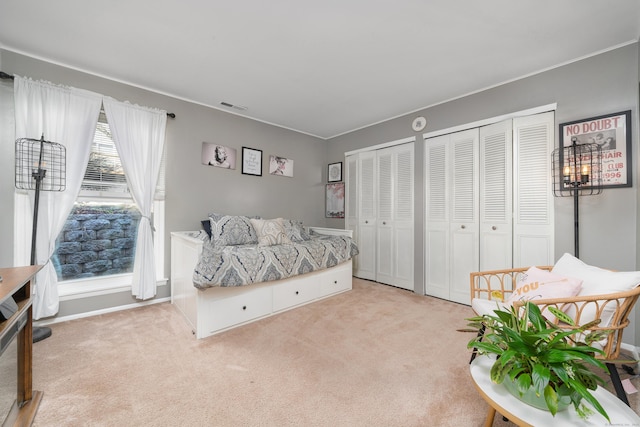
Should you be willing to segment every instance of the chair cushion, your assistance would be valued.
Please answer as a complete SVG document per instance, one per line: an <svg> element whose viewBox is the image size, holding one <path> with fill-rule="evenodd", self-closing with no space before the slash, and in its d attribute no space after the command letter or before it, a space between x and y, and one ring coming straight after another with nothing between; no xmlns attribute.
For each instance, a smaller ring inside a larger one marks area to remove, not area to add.
<svg viewBox="0 0 640 427"><path fill-rule="evenodd" d="M589 265L569 254L565 253L557 262L552 269L552 273L568 276L582 280L582 288L579 293L578 296L602 295L628 291L640 285L640 271L618 272L612 271ZM602 312L601 317L601 327L610 324L616 308L614 304L608 303ZM595 319L596 315L596 309L595 304L589 304L583 311L580 320L580 324L584 324ZM575 309L571 308L566 314L575 317Z"/></svg>
<svg viewBox="0 0 640 427"><path fill-rule="evenodd" d="M510 305L498 300L490 300L475 298L473 298L471 304L472 308L476 314L480 316L485 315L494 315L494 310L500 310L507 311L510 309Z"/></svg>

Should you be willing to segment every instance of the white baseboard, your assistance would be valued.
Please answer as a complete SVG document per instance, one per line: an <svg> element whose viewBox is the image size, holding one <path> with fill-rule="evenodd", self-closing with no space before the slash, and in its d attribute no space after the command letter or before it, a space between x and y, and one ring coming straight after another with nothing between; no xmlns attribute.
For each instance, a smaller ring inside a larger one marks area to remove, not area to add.
<svg viewBox="0 0 640 427"><path fill-rule="evenodd" d="M57 323L83 318L95 316L114 312L136 308L144 306L166 302L168 302L172 299L169 297L164 297L145 301L137 302L130 304L103 309L87 312L71 315L38 320L34 320L34 326L44 326Z"/></svg>

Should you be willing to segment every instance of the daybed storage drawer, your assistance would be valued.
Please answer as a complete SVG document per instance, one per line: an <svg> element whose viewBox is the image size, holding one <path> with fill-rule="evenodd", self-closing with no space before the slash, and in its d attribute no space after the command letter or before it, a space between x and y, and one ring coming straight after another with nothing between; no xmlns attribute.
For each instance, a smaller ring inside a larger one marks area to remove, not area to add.
<svg viewBox="0 0 640 427"><path fill-rule="evenodd" d="M209 328L208 334L261 317L271 314L272 302L272 290L268 287L262 287L242 294L218 299L214 302L203 309L198 313L206 313L207 319L203 319L204 324ZM232 289L214 289L214 291L226 291Z"/></svg>
<svg viewBox="0 0 640 427"><path fill-rule="evenodd" d="M351 260L330 270L328 270L322 274L320 288L320 297L327 296L336 293L352 289L352 279Z"/></svg>
<svg viewBox="0 0 640 427"><path fill-rule="evenodd" d="M290 281L277 285L273 287L273 310L274 312L282 310L311 301L319 297L318 278L316 277L310 277L303 280Z"/></svg>

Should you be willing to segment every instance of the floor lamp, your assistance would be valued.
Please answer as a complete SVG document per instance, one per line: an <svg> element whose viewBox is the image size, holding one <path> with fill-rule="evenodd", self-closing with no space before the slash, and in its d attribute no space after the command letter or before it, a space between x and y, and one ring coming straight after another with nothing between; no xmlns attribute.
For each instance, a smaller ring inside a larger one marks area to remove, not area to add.
<svg viewBox="0 0 640 427"><path fill-rule="evenodd" d="M574 247L575 257L579 259L579 197L600 194L602 190L602 158L601 147L595 143L579 143L577 137L571 137L571 145L555 149L552 155L554 190L554 197L573 197L574 207Z"/></svg>
<svg viewBox="0 0 640 427"><path fill-rule="evenodd" d="M45 141L43 135L40 140L27 138L20 138L16 140L15 151L15 185L17 189L35 190L32 230L31 253L30 265L36 265L36 244L40 191L64 191L66 187L66 148L61 144ZM51 336L51 329L47 327L33 327L33 343Z"/></svg>

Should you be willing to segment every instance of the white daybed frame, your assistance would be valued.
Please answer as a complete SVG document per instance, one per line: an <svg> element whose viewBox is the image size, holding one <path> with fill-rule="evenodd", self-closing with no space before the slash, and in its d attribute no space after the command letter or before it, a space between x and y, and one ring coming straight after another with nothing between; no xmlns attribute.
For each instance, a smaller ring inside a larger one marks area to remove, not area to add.
<svg viewBox="0 0 640 427"><path fill-rule="evenodd" d="M185 317L197 338L202 338L269 316L352 289L352 260L347 261L334 267L281 280L234 287L216 287L200 290L193 285L193 273L203 246L203 241L195 236L199 232L171 232L171 301ZM308 227L319 234L352 236L352 230Z"/></svg>

